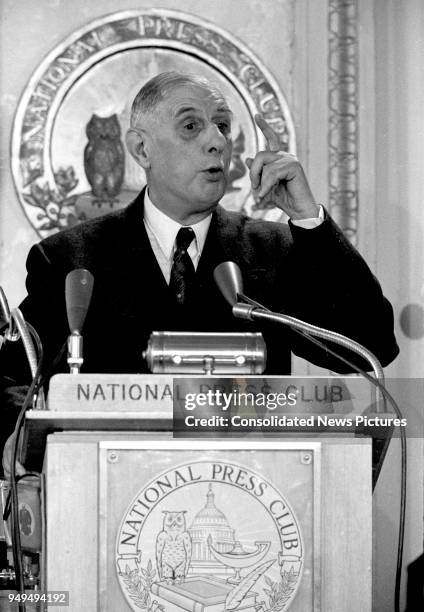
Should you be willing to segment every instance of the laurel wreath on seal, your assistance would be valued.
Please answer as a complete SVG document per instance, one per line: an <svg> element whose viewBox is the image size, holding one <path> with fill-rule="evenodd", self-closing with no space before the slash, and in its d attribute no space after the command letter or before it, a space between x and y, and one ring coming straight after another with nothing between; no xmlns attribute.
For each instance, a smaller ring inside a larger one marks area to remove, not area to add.
<svg viewBox="0 0 424 612"><path fill-rule="evenodd" d="M160 604L155 600L152 601L151 594L151 587L155 580L156 572L153 568L151 560L149 560L146 569L137 563L138 568L132 571L128 565L125 566L125 572L119 574L123 579L130 597L138 608L147 612L164 612L164 606Z"/></svg>
<svg viewBox="0 0 424 612"><path fill-rule="evenodd" d="M264 579L269 588L264 588L263 591L268 597L268 604L264 600L255 606L255 612L281 612L290 598L295 589L299 575L292 567L289 572L285 571L281 572L281 582L273 582L265 573L274 562L276 560L271 560L265 562L255 568L241 580L241 581L228 595L225 604L225 611L236 611L246 595L262 575L264 575Z"/></svg>
<svg viewBox="0 0 424 612"><path fill-rule="evenodd" d="M266 576L264 578L269 588L263 590L268 596L268 604L261 602L256 608L256 612L280 612L285 606L295 589L299 574L297 573L291 568L289 572L285 571L282 572L282 578L280 582L275 582Z"/></svg>
<svg viewBox="0 0 424 612"><path fill-rule="evenodd" d="M41 222L38 230L47 230L62 229L65 227L70 227L81 221L85 220L84 212L77 217L72 210L75 205L77 199L76 195L69 195L72 190L77 186L78 180L75 176L75 172L73 167L59 168L54 175L56 185L56 189L52 189L47 182L42 185L35 181L31 183L29 194L22 194L23 198L28 205L38 208L40 212L37 215L37 220Z"/></svg>

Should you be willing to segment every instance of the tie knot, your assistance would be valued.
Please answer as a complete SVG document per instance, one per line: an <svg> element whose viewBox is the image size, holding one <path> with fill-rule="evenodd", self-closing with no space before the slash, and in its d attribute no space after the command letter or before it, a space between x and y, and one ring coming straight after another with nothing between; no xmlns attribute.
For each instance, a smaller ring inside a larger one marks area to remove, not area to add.
<svg viewBox="0 0 424 612"><path fill-rule="evenodd" d="M187 250L187 249L196 235L191 227L181 227L177 234L176 239L176 245L177 249Z"/></svg>

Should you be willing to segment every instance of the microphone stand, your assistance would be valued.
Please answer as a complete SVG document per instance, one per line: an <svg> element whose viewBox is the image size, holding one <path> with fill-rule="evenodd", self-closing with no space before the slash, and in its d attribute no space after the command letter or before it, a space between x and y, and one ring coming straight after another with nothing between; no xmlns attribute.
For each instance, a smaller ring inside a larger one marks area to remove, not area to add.
<svg viewBox="0 0 424 612"><path fill-rule="evenodd" d="M239 293L238 296L250 303L244 304L238 301L232 308L233 315L237 318L246 319L251 321L256 320L261 320L270 321L276 323L284 324L317 337L331 341L358 354L370 364L377 379L384 384L384 374L383 369L378 359L373 353L357 342L341 334L310 324L288 315L273 312L262 307L246 296Z"/></svg>
<svg viewBox="0 0 424 612"><path fill-rule="evenodd" d="M362 345L343 335L305 322L285 314L272 312L250 298L237 291L237 299L244 299L247 303L236 302L232 308L233 315L238 318L250 320L261 320L284 324L304 333L331 341L358 354L370 363L376 378L377 392L382 394L383 402L388 398L398 417L402 419L402 414L396 403L384 387L384 373L381 365L376 356ZM401 461L401 474L400 489L401 493L400 508L395 587L395 611L399 612L400 590L405 529L407 461L406 435L404 430L400 427ZM384 441L383 459L390 441L390 437ZM373 481L373 492L381 467L381 462ZM378 400L376 404L378 413Z"/></svg>
<svg viewBox="0 0 424 612"><path fill-rule="evenodd" d="M11 312L11 319L14 323L19 333L23 343L30 370L33 378L37 369L38 361L35 349L30 333L28 329L27 324L19 308L14 308Z"/></svg>
<svg viewBox="0 0 424 612"><path fill-rule="evenodd" d="M70 374L79 374L81 367L83 363L83 340L82 336L78 330L73 330L68 337L68 357L67 362L69 366L70 370Z"/></svg>
<svg viewBox="0 0 424 612"><path fill-rule="evenodd" d="M235 262L227 261L218 265L214 271L214 278L223 295L231 306L235 317L250 320L263 320L288 325L294 331L304 336L315 343L320 342L314 336L326 339L344 347L356 353L370 363L375 375L375 380L356 366L353 368L375 385L382 394L384 400L389 400L397 416L401 419L402 415L395 401L385 388L383 370L379 361L373 353L355 341L342 335L299 320L290 316L270 311L255 301L243 295L241 271ZM401 496L395 591L395 612L399 611L401 576L405 527L406 489L406 462L407 458L406 437L404 429L400 427L401 453ZM239 303L239 299L245 300L247 304ZM337 357L334 350L330 352ZM342 360L346 360L339 355Z"/></svg>

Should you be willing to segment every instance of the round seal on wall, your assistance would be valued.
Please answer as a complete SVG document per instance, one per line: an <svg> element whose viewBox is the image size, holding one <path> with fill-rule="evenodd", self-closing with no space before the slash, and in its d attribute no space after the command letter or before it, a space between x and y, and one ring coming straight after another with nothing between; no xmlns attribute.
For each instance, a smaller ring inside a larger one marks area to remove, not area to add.
<svg viewBox="0 0 424 612"><path fill-rule="evenodd" d="M154 477L137 493L121 521L116 540L116 567L119 583L130 609L169 612L188 610L288 610L301 582L304 558L304 543L299 523L288 501L272 483L246 466L228 462L197 461L180 465Z"/></svg>
<svg viewBox="0 0 424 612"><path fill-rule="evenodd" d="M129 124L131 103L140 87L157 73L170 70L196 73L213 81L227 98L235 118L233 129L233 154L227 191L221 203L228 209L241 210L252 216L276 219L281 217L281 210L259 208L251 196L249 179L244 160L266 144L254 121L254 114L261 112L279 136L284 150L295 153L295 134L287 103L275 80L256 56L244 45L227 32L210 23L182 12L160 9L119 12L99 19L74 33L48 55L35 72L23 94L15 119L12 141L12 172L19 200L31 224L42 237L80 222L126 206L144 186L145 178L141 170L125 151L122 138Z"/></svg>

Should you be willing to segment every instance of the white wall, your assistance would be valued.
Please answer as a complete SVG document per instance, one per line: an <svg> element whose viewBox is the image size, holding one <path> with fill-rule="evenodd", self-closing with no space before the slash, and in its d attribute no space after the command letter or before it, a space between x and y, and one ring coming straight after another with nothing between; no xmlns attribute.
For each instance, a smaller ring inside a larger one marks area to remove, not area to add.
<svg viewBox="0 0 424 612"><path fill-rule="evenodd" d="M386 375L399 378L422 378L424 374L424 326L421 319L424 302L424 108L424 3L420 0L374 0L374 50L373 67L375 82L374 108L371 117L371 128L375 133L374 161L375 175L374 244L367 247L375 252L375 270L394 307L397 338L401 352L396 361L386 369ZM374 498L375 555L381 561L374 576L374 584L376 608L373 612L393 611L393 594L398 524L400 469L399 439L392 440ZM423 438L421 381L416 383L399 383L400 392L399 403L404 415L413 420L412 414L418 412L412 437L408 439L408 478L403 582L401 611L405 606L406 566L421 554L423 549ZM416 304L416 318L410 324L419 338L410 338L401 328L400 315L407 304Z"/></svg>
<svg viewBox="0 0 424 612"><path fill-rule="evenodd" d="M375 0L375 124L376 144L375 148L376 220L376 271L392 301L396 314L397 334L402 354L387 371L388 375L410 377L424 376L424 325L421 339L409 339L399 327L399 316L405 306L412 303L424 307L424 86L424 3L420 0ZM422 327L416 317L415 326Z"/></svg>

